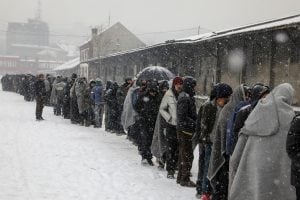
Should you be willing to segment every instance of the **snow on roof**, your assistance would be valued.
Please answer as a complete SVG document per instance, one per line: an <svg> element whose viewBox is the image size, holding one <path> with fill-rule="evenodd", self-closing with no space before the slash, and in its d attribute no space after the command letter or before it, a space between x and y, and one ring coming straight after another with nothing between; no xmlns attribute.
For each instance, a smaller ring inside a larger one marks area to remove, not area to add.
<svg viewBox="0 0 300 200"><path fill-rule="evenodd" d="M228 30L218 31L216 36L214 36L211 38L221 37L236 34L247 32L249 32L261 30L288 25L298 23L300 22L300 15L295 15L297 16L294 16L268 21L263 22L249 25L244 26Z"/></svg>
<svg viewBox="0 0 300 200"><path fill-rule="evenodd" d="M50 60L42 60L38 59L40 60L32 59L20 59L21 62L32 62L47 63L51 63L62 64L63 62L64 61Z"/></svg>
<svg viewBox="0 0 300 200"><path fill-rule="evenodd" d="M69 69L73 68L79 65L80 63L80 58L78 57L65 63L59 66L54 69L56 71L62 70Z"/></svg>
<svg viewBox="0 0 300 200"><path fill-rule="evenodd" d="M58 51L63 51L62 49L50 47L51 46L41 46L37 45L25 44L13 44L10 46L17 47L31 48L40 49L46 49Z"/></svg>
<svg viewBox="0 0 300 200"><path fill-rule="evenodd" d="M288 25L298 23L300 23L300 15L295 15L297 16L292 16L264 22L250 25L244 26L237 28L226 30L215 32L211 32L193 36L186 38L176 40L172 40L150 46L144 47L139 48L126 51L119 52L111 54L100 58L108 58L116 56L123 55L136 52L150 49L161 46L165 46L171 44L192 43L214 39L222 37L241 33L254 31L266 29ZM92 61L97 59L99 58L95 58L90 60L88 61Z"/></svg>
<svg viewBox="0 0 300 200"><path fill-rule="evenodd" d="M201 34L188 37L179 39L174 40L176 41L189 41L187 40L191 41L203 39L216 35L217 34L212 32L209 32Z"/></svg>
<svg viewBox="0 0 300 200"><path fill-rule="evenodd" d="M78 56L79 54L79 47L75 45L69 44L58 42L55 44L68 53L67 56L72 57Z"/></svg>
<svg viewBox="0 0 300 200"><path fill-rule="evenodd" d="M1 58L21 58L19 56L7 55L0 55Z"/></svg>

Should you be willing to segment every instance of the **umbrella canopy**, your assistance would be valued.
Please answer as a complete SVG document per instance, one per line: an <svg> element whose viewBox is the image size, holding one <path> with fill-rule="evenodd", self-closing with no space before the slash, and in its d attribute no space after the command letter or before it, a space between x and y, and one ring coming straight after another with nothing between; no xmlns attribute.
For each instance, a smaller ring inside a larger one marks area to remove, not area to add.
<svg viewBox="0 0 300 200"><path fill-rule="evenodd" d="M170 80L174 78L175 76L172 72L167 69L163 67L157 66L152 66L148 67L139 72L136 76L137 78L137 80L146 79L144 80L156 79L157 81L164 80Z"/></svg>

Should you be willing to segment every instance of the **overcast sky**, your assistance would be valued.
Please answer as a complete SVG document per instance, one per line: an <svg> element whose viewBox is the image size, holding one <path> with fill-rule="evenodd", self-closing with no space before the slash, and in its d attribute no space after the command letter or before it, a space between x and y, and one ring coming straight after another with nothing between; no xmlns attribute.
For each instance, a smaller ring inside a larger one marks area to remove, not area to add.
<svg viewBox="0 0 300 200"><path fill-rule="evenodd" d="M68 28L76 26L78 33L89 33L88 27L103 24L108 22L109 13L111 13L111 19L112 23L119 21L135 33L163 32L165 31L190 28L199 26L216 31L222 29L233 28L238 26L286 16L300 14L300 0L202 0L41 0L42 4L42 19L49 23L51 31L64 31L63 27ZM5 21L26 21L26 19L34 17L36 10L38 0L0 0L0 28L5 27ZM201 32L207 31L202 28Z"/></svg>

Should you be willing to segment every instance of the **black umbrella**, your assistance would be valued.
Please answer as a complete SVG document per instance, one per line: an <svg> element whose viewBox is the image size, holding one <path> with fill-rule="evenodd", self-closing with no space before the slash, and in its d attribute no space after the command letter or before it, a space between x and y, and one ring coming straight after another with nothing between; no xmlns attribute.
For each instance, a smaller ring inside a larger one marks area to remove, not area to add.
<svg viewBox="0 0 300 200"><path fill-rule="evenodd" d="M157 66L151 66L149 67L148 67L139 72L136 76L137 78L137 80L151 80L156 79L157 81L164 80L170 80L174 78L175 76L172 72L167 69L163 67Z"/></svg>

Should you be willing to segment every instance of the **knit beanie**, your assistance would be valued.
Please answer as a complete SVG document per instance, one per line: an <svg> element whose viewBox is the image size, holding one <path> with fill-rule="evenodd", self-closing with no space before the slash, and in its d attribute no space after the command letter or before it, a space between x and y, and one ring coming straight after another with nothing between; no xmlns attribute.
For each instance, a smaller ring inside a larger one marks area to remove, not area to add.
<svg viewBox="0 0 300 200"><path fill-rule="evenodd" d="M222 83L220 83L216 85L214 89L216 99L221 98L227 98L231 96L233 92L232 88L228 84Z"/></svg>

